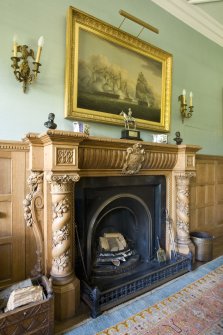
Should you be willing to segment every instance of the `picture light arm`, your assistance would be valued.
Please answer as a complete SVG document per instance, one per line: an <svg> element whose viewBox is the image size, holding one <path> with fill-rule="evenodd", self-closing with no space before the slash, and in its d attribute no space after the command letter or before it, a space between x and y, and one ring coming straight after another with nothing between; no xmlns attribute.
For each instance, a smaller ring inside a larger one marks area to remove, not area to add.
<svg viewBox="0 0 223 335"><path fill-rule="evenodd" d="M119 14L124 17L124 19L120 25L119 28L120 28L125 19L126 18L142 26L143 27L141 31L140 32L137 37L138 37L144 28L148 29L155 33L159 34L159 30L158 29L143 21L132 15L128 13L123 10L119 10Z"/></svg>

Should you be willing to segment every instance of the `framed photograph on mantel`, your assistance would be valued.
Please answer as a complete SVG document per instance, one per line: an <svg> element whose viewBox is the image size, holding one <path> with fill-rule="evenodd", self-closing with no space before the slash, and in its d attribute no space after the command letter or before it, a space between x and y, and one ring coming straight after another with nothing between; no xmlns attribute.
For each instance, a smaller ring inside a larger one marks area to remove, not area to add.
<svg viewBox="0 0 223 335"><path fill-rule="evenodd" d="M130 107L138 128L156 131L168 132L170 128L170 112L172 77L172 55L117 28L70 6L68 13L67 24L66 64L65 101L65 118L98 122L123 126L123 117L119 114L123 111L127 114Z"/></svg>

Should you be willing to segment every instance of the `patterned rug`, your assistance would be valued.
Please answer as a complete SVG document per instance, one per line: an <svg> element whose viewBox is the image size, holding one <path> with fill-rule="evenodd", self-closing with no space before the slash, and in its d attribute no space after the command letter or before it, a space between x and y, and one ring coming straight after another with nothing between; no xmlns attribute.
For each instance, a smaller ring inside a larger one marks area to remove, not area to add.
<svg viewBox="0 0 223 335"><path fill-rule="evenodd" d="M184 335L211 334L223 334L223 266L220 266L219 268L193 283L187 286L177 293L146 309L124 321L110 328L98 333L98 335L155 335L180 334Z"/></svg>
<svg viewBox="0 0 223 335"><path fill-rule="evenodd" d="M178 334L183 335L192 335L196 334L211 335L216 335L223 334L223 255L214 260L203 265L196 269L134 299L105 312L100 316L95 319L89 318L62 334L68 335L149 335L174 335Z"/></svg>

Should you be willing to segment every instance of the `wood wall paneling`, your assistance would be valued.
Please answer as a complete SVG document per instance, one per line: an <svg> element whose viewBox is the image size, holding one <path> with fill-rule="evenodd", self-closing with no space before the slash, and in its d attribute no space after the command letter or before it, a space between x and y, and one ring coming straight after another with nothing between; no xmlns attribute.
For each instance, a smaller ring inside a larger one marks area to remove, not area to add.
<svg viewBox="0 0 223 335"><path fill-rule="evenodd" d="M4 287L10 285L10 284L25 278L25 228L23 214L23 207L22 202L24 198L26 183L26 153L22 151L18 151L14 148L10 149L0 150L0 269L1 267L0 276L0 287Z"/></svg>
<svg viewBox="0 0 223 335"><path fill-rule="evenodd" d="M223 157L197 155L196 160L196 178L193 179L190 192L190 231L206 231L217 237L223 235Z"/></svg>

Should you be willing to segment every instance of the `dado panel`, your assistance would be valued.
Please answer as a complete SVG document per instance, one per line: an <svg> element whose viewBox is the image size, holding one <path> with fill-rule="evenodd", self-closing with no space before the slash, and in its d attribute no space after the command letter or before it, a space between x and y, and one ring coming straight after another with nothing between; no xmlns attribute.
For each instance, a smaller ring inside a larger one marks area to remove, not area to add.
<svg viewBox="0 0 223 335"><path fill-rule="evenodd" d="M223 235L223 157L198 155L196 157L196 178L194 178L191 184L190 201L190 231L207 231L216 236Z"/></svg>
<svg viewBox="0 0 223 335"><path fill-rule="evenodd" d="M25 195L26 181L26 153L20 145L22 144L2 142L0 144L0 256L0 287L4 287L9 285L14 282L24 279L25 275L25 225L23 215L23 207L22 203Z"/></svg>

